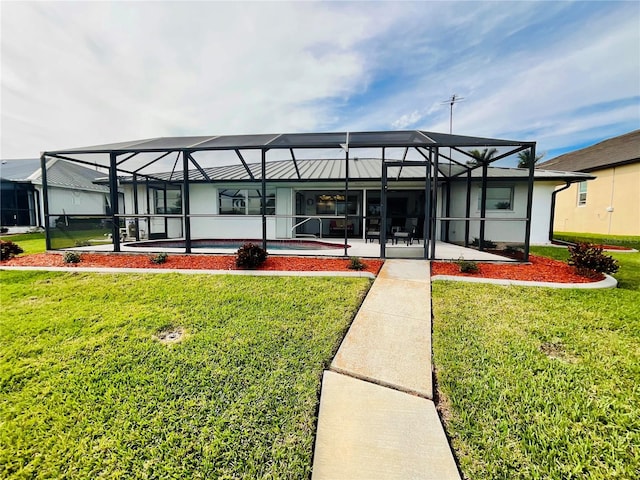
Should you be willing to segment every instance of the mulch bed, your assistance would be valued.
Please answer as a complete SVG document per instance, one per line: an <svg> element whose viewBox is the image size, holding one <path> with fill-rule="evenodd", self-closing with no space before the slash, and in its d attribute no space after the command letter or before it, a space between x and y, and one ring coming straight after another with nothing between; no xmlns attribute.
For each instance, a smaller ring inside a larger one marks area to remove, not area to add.
<svg viewBox="0 0 640 480"><path fill-rule="evenodd" d="M604 276L599 276L595 278L587 278L576 274L574 268L563 262L543 257L529 255L529 264L514 264L478 263L479 271L474 274L460 272L457 264L453 262L432 262L432 275L448 275L502 279L534 281L565 283L588 283L602 280Z"/></svg>
<svg viewBox="0 0 640 480"><path fill-rule="evenodd" d="M235 257L231 255L169 255L166 262L162 264L153 264L147 255L83 253L79 264L67 264L63 262L63 255L56 253L44 253L21 256L0 263L9 266L95 267L128 268L193 269L222 270L239 270L235 265ZM457 264L453 262L432 262L432 275L450 275L504 279L567 283L587 283L601 280L605 277L588 278L577 275L573 268L562 262L547 258L530 255L528 264L478 263L479 272L474 274L461 273ZM341 258L269 256L264 264L256 270L279 271L348 271L349 260ZM377 274L384 263L378 259L363 259L365 267L364 271Z"/></svg>
<svg viewBox="0 0 640 480"><path fill-rule="evenodd" d="M7 261L0 262L0 264L10 266L95 267L128 268L192 269L225 270L239 270L235 265L235 256L229 255L169 255L166 262L162 264L155 264L150 261L150 256L145 255L113 254L103 254L85 253L81 254L81 262L77 264L64 263L62 254L43 253L17 257ZM270 256L258 270L279 271L354 271L348 269L349 260L336 258L297 257ZM362 259L365 267L362 271L377 274L384 261L377 259Z"/></svg>

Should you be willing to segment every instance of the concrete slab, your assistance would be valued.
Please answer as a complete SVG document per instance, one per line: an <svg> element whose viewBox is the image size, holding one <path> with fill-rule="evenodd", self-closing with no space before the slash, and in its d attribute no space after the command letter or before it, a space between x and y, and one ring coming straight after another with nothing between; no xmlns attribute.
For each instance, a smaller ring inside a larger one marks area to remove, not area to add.
<svg viewBox="0 0 640 480"><path fill-rule="evenodd" d="M359 480L382 479L459 480L460 476L433 403L429 400L375 385L336 373L327 371L324 375L312 474L312 480Z"/></svg>
<svg viewBox="0 0 640 480"><path fill-rule="evenodd" d="M362 305L331 364L332 370L428 398L433 398L431 359L431 322L429 276L428 262L412 260L387 260Z"/></svg>

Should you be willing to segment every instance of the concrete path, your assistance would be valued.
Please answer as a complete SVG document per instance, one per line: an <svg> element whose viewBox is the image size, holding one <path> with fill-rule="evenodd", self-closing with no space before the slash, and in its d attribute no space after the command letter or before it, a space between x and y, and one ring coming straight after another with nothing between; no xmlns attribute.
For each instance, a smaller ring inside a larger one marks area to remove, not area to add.
<svg viewBox="0 0 640 480"><path fill-rule="evenodd" d="M390 479L459 480L460 476L432 399L430 277L428 262L416 260L387 260L360 309L323 380L312 475L312 480L363 479Z"/></svg>

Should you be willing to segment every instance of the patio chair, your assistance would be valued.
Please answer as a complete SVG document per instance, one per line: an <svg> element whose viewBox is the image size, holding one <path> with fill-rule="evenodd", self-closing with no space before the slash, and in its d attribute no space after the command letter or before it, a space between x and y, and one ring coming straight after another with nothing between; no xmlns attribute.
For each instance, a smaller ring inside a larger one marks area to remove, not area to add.
<svg viewBox="0 0 640 480"><path fill-rule="evenodd" d="M380 219L368 219L368 226L365 235L365 239L367 243L370 239L372 243L376 239L380 242Z"/></svg>

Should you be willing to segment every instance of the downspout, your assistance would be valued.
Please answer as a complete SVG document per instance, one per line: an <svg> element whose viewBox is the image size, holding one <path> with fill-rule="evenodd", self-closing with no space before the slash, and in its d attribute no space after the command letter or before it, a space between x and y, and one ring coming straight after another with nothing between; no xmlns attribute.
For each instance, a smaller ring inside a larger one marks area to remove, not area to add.
<svg viewBox="0 0 640 480"><path fill-rule="evenodd" d="M559 189L552 192L551 201L550 216L549 233L548 238L551 243L553 241L554 225L555 210L556 202L556 196L558 193L567 189L571 186L571 182L567 181L565 186Z"/></svg>

